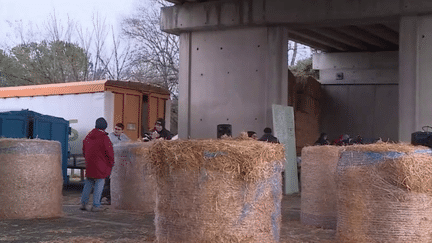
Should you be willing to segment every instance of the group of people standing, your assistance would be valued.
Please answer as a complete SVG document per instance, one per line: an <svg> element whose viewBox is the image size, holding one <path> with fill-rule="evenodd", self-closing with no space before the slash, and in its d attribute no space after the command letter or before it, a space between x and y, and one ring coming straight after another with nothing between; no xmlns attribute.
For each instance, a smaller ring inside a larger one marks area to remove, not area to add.
<svg viewBox="0 0 432 243"><path fill-rule="evenodd" d="M96 120L94 129L87 135L83 141L83 153L86 163L86 178L81 197L81 210L86 210L96 212L105 210L101 204L101 200L104 196L107 200L107 204L111 204L110 185L110 176L112 168L114 165L114 154L113 145L117 144L117 143L130 141L130 139L124 132L124 126L121 122L116 124L113 132L109 134L105 131L108 125L106 120L101 117ZM154 131L152 134L152 139L164 139L169 140L172 138L172 134L165 128L165 123L163 119L158 119L155 124ZM93 204L91 208L87 205L89 200L92 189L93 189Z"/></svg>
<svg viewBox="0 0 432 243"><path fill-rule="evenodd" d="M265 141L273 143L279 143L279 141L272 133L272 129L268 127L267 126L264 130L264 135L260 138L258 139L257 133L253 131L249 131L247 132L248 136L254 139L256 139L260 141Z"/></svg>
<svg viewBox="0 0 432 243"><path fill-rule="evenodd" d="M86 178L81 197L81 210L86 210L96 212L106 210L102 206L101 199L106 198L106 204L111 204L110 185L110 177L112 169L114 165L114 152L113 145L123 142L127 142L131 140L124 132L124 125L118 122L115 126L114 131L108 134L105 130L108 126L107 121L101 117L96 120L94 129L87 135L83 141L83 153L86 163ZM165 128L165 121L162 119L158 119L155 123L153 131L149 140L156 139L172 140L173 136L170 131ZM267 127L264 130L264 134L259 140L256 133L252 131L248 131L248 136L261 141L265 141L273 143L279 143L278 139L274 136L273 136L271 128ZM88 206L90 195L93 189L93 204L91 208Z"/></svg>
<svg viewBox="0 0 432 243"><path fill-rule="evenodd" d="M321 133L320 137L317 140L314 145L332 145L343 146L357 144L363 144L363 138L359 135L353 139L347 134L340 135L339 138L336 139L332 142L329 141L327 133Z"/></svg>

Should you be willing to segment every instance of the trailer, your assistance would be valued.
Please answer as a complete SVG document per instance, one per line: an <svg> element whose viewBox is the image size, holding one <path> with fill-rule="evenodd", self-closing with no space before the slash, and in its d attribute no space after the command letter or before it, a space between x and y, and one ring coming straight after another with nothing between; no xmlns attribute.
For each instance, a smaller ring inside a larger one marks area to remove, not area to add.
<svg viewBox="0 0 432 243"><path fill-rule="evenodd" d="M90 81L9 87L0 88L0 111L26 109L46 115L63 118L68 121L71 128L69 139L68 151L71 162L68 168L81 168L80 161L82 162L82 144L85 137L95 126L96 119L103 116L108 122L107 132L112 132L116 123L123 123L125 127L125 134L132 140L136 140L152 129L155 122L159 117L167 120L167 125L169 129L170 95L168 90L149 84L125 81L101 80L99 81Z"/></svg>

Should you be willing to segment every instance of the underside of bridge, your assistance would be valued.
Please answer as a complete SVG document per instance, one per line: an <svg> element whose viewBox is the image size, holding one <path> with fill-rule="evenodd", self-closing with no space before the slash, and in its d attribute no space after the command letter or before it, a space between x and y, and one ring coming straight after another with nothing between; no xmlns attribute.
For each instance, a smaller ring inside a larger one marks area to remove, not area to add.
<svg viewBox="0 0 432 243"><path fill-rule="evenodd" d="M330 16L322 18L309 18L309 21L302 21L305 17L300 17L298 21L287 22L274 20L269 19L268 24L277 24L281 22L288 27L289 39L296 42L303 44L324 52L358 52L367 51L371 52L384 51L397 51L399 44L399 17L394 10L401 5L401 1L378 1L381 2L388 2L388 4L373 4L378 8L385 5L385 8L379 16L367 17L361 20L362 13L356 15L356 13L366 11L365 7L356 8L361 11L352 11L358 6L350 1L324 1L314 6L302 8L309 4L302 1L215 1L198 0L196 1L191 0L168 0L177 6L181 6L187 8L193 4L201 4L205 10L214 7L215 16L219 14L219 19L226 14L218 11L229 11L235 8L239 14L251 14L247 12L252 8L254 4L263 8L276 8L282 4L276 2L283 2L282 6L289 8L290 3L294 5L290 11L285 13L288 15L295 11L295 17L300 15L307 16L324 15L332 15L332 12L336 12L334 16ZM404 11L408 14L415 12L418 6L408 9L409 4L405 3L406 7ZM355 1L361 4L373 1ZM348 4L342 2L350 2L347 7L348 11L343 7ZM266 24L264 19L263 23L256 23L257 25ZM232 22L236 22L235 18L231 18ZM223 23L224 27L229 27L229 25ZM341 19L345 14L348 18ZM211 11L206 15L210 17ZM266 12L271 16L271 11ZM341 11L340 16L336 11ZM251 15L246 17L251 20ZM243 6L244 11L240 11ZM230 6L236 6L230 9ZM390 8L390 11L384 10Z"/></svg>
<svg viewBox="0 0 432 243"><path fill-rule="evenodd" d="M179 133L181 137L211 137L216 123L233 123L233 131L250 130L260 131L264 126L271 126L270 104L286 104L287 91L285 85L287 78L286 44L289 39L322 51L314 56L314 68L320 69L320 81L332 98L333 106L326 108L331 115L324 121L323 128L330 129L333 118L346 123L345 129L356 133L361 125L369 135L379 137L386 136L392 140L410 141L410 133L419 130L422 126L432 124L432 115L429 111L432 106L432 84L429 80L432 73L431 65L432 57L432 2L419 0L358 0L354 1L338 0L313 1L293 0L289 1L269 0L202 1L184 0L170 0L174 5L162 9L161 29L180 36L180 108Z"/></svg>

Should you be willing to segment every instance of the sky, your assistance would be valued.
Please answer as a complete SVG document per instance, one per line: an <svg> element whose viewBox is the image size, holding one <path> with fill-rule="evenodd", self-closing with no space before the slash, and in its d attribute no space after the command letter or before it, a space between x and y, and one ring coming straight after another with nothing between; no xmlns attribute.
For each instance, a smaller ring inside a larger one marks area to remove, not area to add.
<svg viewBox="0 0 432 243"><path fill-rule="evenodd" d="M20 21L25 29L30 27L34 30L38 28L43 28L44 22L48 22L51 15L55 14L60 21L66 25L69 17L80 24L84 30L87 28L92 29L92 17L94 13L98 13L100 17L105 17L107 26L113 25L115 31L120 31L119 24L123 18L133 13L135 8L139 4L146 4L149 0L75 0L71 1L63 0L0 0L0 48L2 43L6 43L10 44L16 41L15 32L10 26L7 21L11 22L14 26Z"/></svg>
<svg viewBox="0 0 432 243"><path fill-rule="evenodd" d="M103 18L106 18L106 26L113 26L116 33L120 33L120 23L123 18L135 13L136 7L141 5L150 6L150 0L0 0L0 49L4 49L12 47L21 42L14 27L10 27L10 23L16 27L21 23L25 31L32 29L41 40L45 38L41 34L37 35L38 29L43 30L45 23L49 22L51 15L55 14L59 21L65 26L67 25L68 17L77 22L84 30L88 29L93 30L92 16L96 13ZM300 46L299 47L297 60L306 58L310 55L310 51L308 47ZM291 58L291 51L289 54L289 61ZM107 38L109 42L111 38Z"/></svg>

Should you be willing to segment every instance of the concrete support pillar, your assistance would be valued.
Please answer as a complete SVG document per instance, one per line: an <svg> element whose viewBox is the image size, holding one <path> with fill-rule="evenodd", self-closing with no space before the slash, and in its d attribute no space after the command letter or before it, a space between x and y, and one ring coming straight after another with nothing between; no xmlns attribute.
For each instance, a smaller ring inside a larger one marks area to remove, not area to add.
<svg viewBox="0 0 432 243"><path fill-rule="evenodd" d="M287 30L283 27L252 27L248 28L228 30L185 32L180 34L180 62L179 85L179 138L216 138L218 124L232 124L232 136L237 136L241 131L254 130L261 136L265 127L272 127L272 104L286 105L288 97L287 42Z"/></svg>
<svg viewBox="0 0 432 243"><path fill-rule="evenodd" d="M180 41L179 52L179 86L178 121L178 132L179 138L186 139L190 137L190 120L191 114L190 105L191 79L190 75L191 67L191 39L192 33L188 32L184 32L180 34L179 43Z"/></svg>
<svg viewBox="0 0 432 243"><path fill-rule="evenodd" d="M272 122L272 104L277 104L288 105L288 59L287 61L288 53L287 47L288 37L287 29L282 27L270 27L268 30L268 39L269 47L268 45L267 79L266 77L267 90L265 100L267 109L266 110L266 122L271 128Z"/></svg>
<svg viewBox="0 0 432 243"><path fill-rule="evenodd" d="M422 126L432 125L432 81L431 83L432 71L430 64L432 61L432 26L432 15L426 16L418 16L402 17L400 24L399 59L399 140L409 142L411 137L411 133L421 130Z"/></svg>

